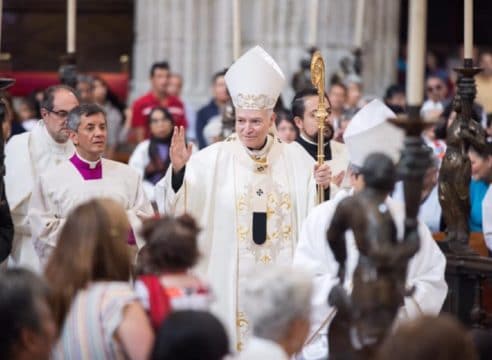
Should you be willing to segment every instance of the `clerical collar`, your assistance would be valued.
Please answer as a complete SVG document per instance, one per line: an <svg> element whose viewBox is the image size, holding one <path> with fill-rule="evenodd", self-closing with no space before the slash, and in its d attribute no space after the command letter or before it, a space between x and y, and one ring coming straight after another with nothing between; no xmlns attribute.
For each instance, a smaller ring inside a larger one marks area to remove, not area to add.
<svg viewBox="0 0 492 360"><path fill-rule="evenodd" d="M75 167L84 179L85 180L94 180L102 178L102 163L100 158L98 161L93 162L82 158L76 151L70 159L71 162Z"/></svg>
<svg viewBox="0 0 492 360"><path fill-rule="evenodd" d="M317 146L317 142L314 142L306 137L304 134L300 133L299 135L301 139L308 143L309 144ZM324 144L325 148L328 144L329 146L329 142L325 141Z"/></svg>

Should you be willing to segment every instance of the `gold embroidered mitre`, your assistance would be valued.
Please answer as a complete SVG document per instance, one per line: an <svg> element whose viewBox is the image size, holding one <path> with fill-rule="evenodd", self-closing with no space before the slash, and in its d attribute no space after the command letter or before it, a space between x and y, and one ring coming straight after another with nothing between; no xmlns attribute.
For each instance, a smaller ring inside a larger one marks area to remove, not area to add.
<svg viewBox="0 0 492 360"><path fill-rule="evenodd" d="M285 83L285 77L281 69L272 57L263 49L258 45L245 53L230 67L225 76L225 80L235 108L256 110L273 109L283 87Z"/></svg>

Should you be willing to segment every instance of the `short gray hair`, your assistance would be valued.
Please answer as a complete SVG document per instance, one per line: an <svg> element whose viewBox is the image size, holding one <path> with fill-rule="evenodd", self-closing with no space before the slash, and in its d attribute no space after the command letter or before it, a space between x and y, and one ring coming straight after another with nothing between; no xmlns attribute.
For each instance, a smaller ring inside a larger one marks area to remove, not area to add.
<svg viewBox="0 0 492 360"><path fill-rule="evenodd" d="M85 103L78 106L73 109L68 113L67 126L71 131L77 132L80 125L82 115L83 116L91 116L97 114L103 114L106 120L106 114L103 108L96 104L92 103Z"/></svg>
<svg viewBox="0 0 492 360"><path fill-rule="evenodd" d="M244 309L247 316L253 327L253 332L255 336L277 342L286 336L292 321L296 319L309 319L312 289L312 285L310 277L302 271L288 267L280 267L276 266L267 270L263 270L250 278L247 283L243 292L244 298Z"/></svg>

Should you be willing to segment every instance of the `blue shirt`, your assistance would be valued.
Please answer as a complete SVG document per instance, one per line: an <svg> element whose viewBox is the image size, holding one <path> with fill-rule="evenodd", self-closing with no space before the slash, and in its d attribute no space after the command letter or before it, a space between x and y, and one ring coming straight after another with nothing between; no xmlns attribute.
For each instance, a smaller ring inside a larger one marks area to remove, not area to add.
<svg viewBox="0 0 492 360"><path fill-rule="evenodd" d="M470 205L471 205L469 221L469 228L471 232L482 232L482 202L485 195L489 186L487 182L481 180L477 180L471 179L469 190L470 192Z"/></svg>

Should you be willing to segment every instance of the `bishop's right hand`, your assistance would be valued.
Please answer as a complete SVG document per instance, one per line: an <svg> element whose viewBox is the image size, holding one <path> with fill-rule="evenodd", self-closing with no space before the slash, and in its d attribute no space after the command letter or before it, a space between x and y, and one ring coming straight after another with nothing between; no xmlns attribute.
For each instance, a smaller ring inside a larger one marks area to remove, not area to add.
<svg viewBox="0 0 492 360"><path fill-rule="evenodd" d="M178 127L176 126L172 137L170 151L170 159L172 164L173 172L177 173L182 170L188 161L192 153L192 144L186 144L185 137L185 130L183 126Z"/></svg>

